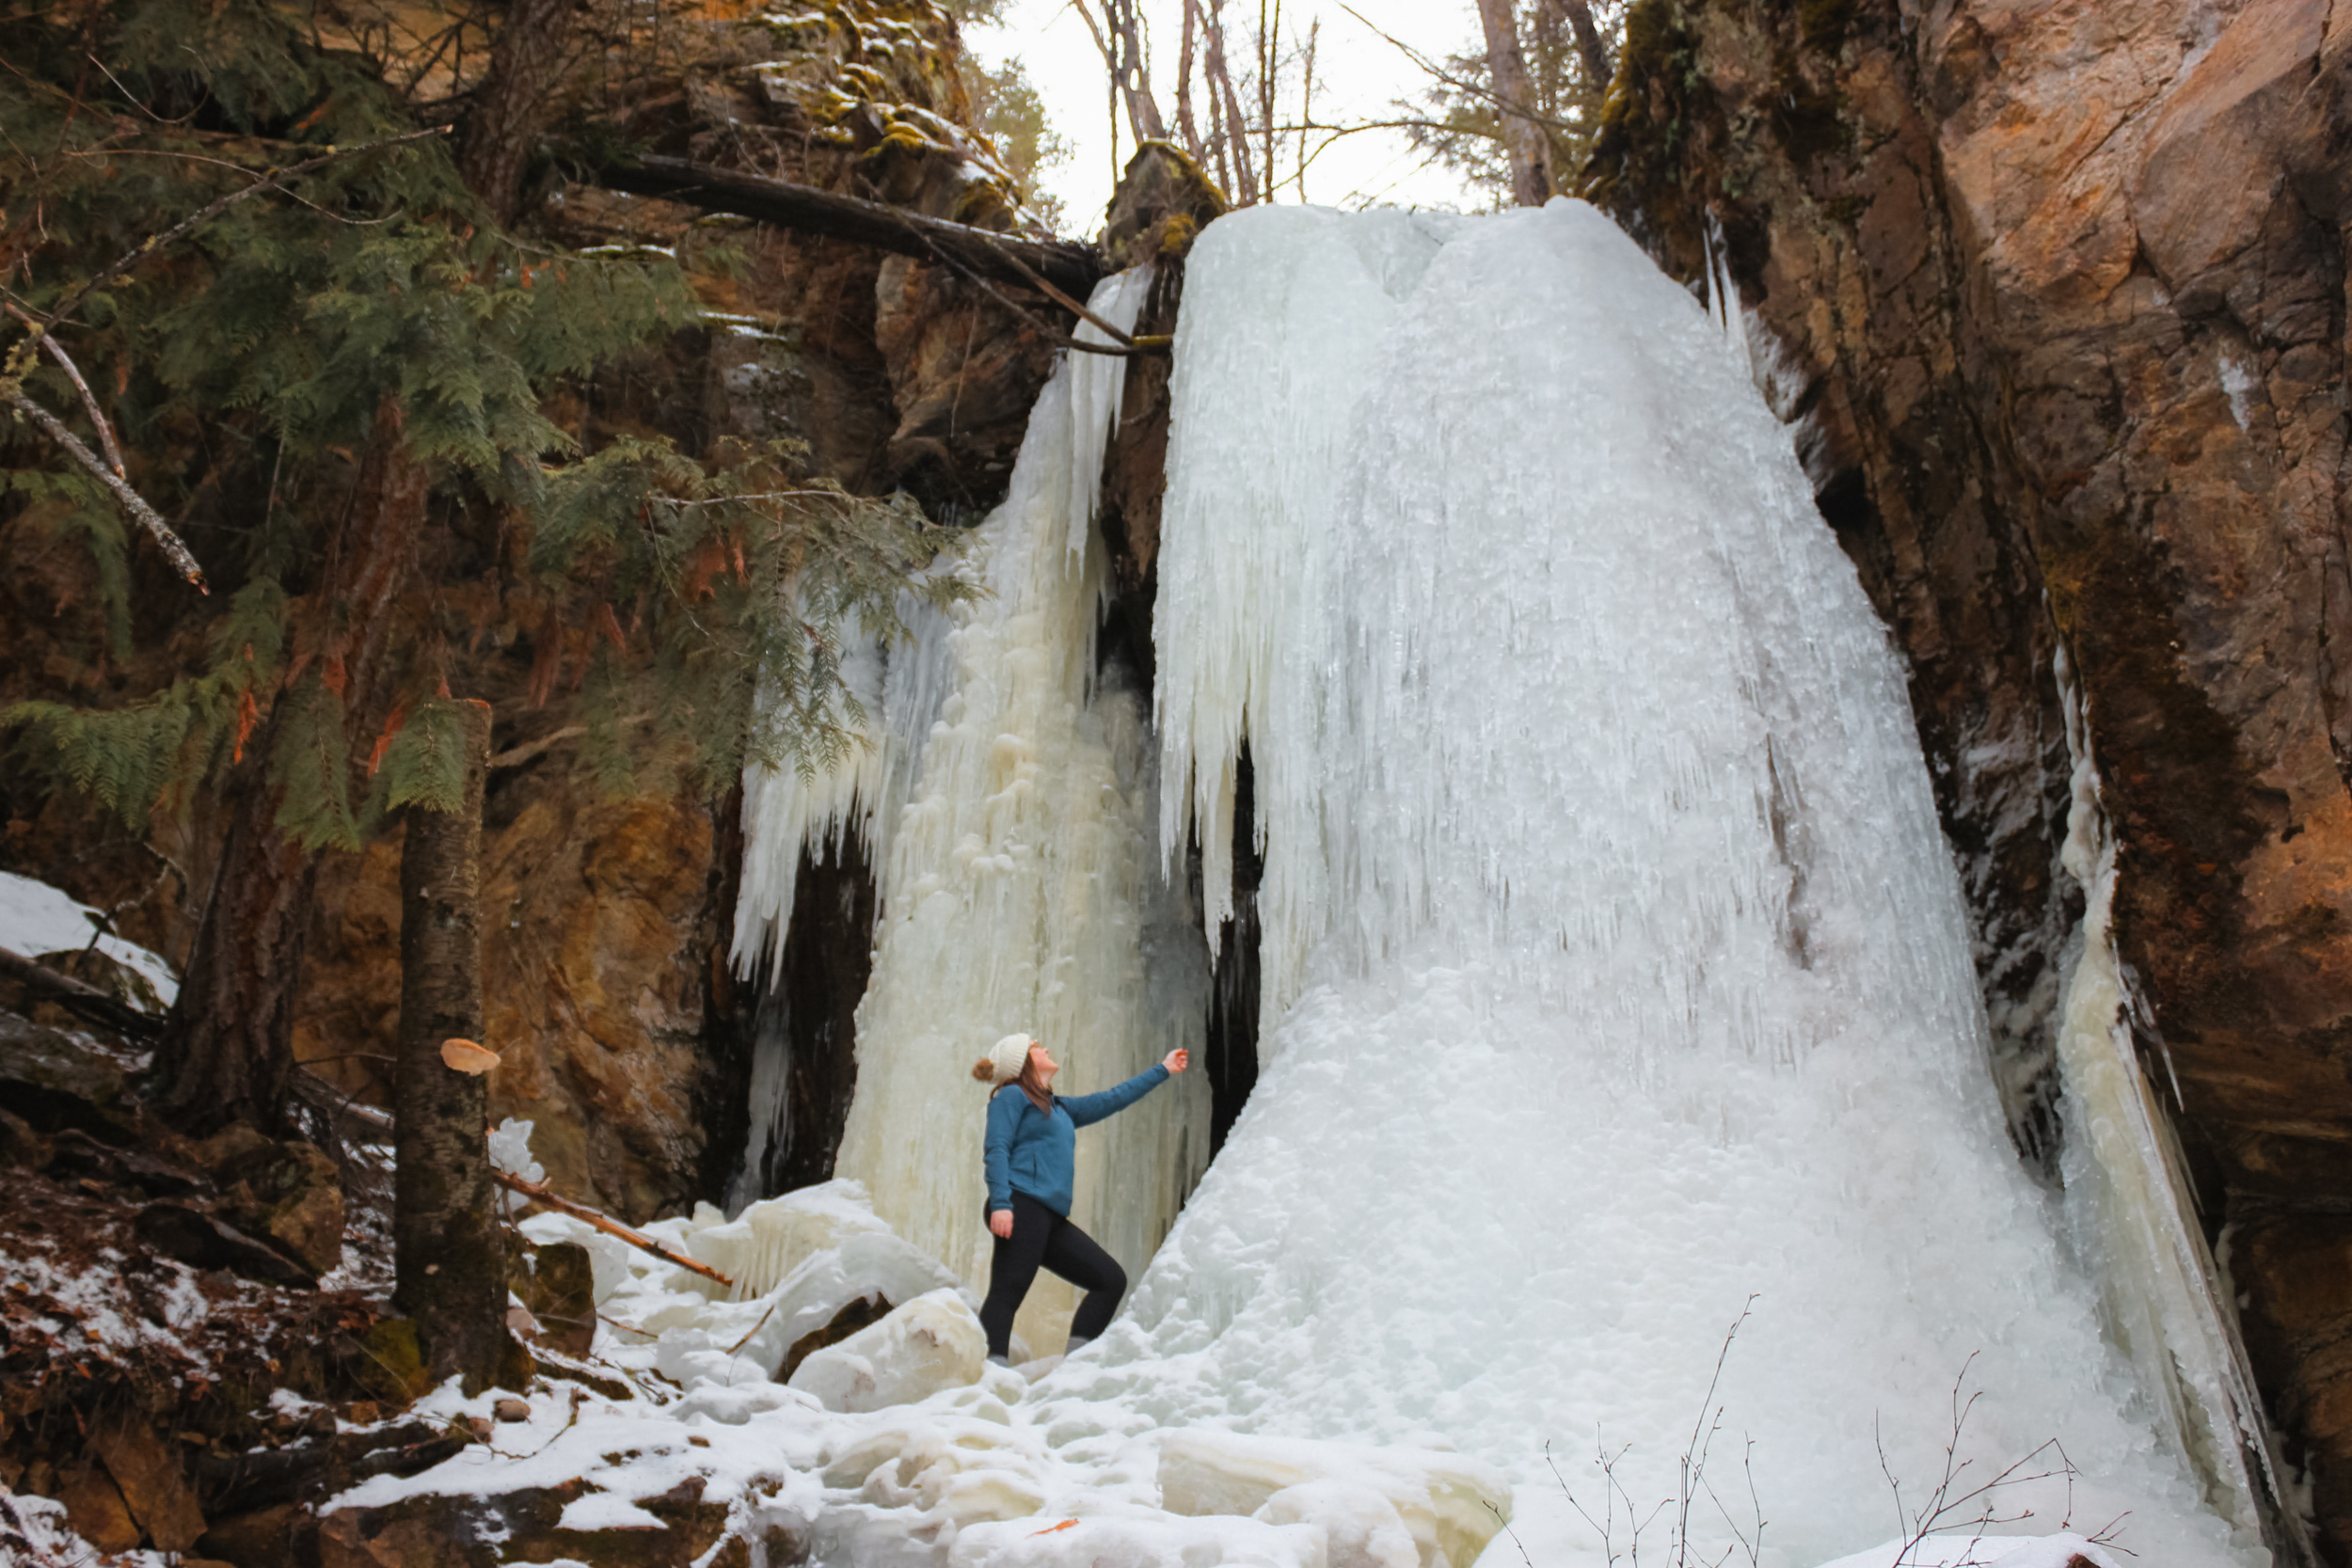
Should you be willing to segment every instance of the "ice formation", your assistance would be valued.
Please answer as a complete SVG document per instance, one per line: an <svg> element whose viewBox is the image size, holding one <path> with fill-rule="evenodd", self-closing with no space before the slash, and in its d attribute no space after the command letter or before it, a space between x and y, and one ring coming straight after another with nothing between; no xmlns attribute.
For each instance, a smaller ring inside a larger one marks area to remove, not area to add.
<svg viewBox="0 0 2352 1568"><path fill-rule="evenodd" d="M2062 651L2055 672L2066 703L2068 742L2074 764L2065 868L2085 889L2086 910L2060 1010L2058 1050L2065 1083L2063 1174L2071 1220L2099 1280L2107 1325L2153 1402L2159 1427L2195 1459L2211 1508L2247 1529L2257 1526L2250 1506L2258 1493L2281 1494L2285 1478L2274 1453L2228 1289L2192 1224L2185 1163L2135 1047L2131 1008L2111 931L2116 852L2079 696ZM2283 1527L2299 1530L2301 1519L2287 1516Z"/></svg>
<svg viewBox="0 0 2352 1568"><path fill-rule="evenodd" d="M882 735L845 769L807 784L787 771L746 789L747 890L758 864L759 906L738 926L739 961L779 941L800 846L850 827L866 832L881 873L873 978L857 1016L858 1083L836 1168L866 1184L882 1217L966 1281L984 1281L989 1246L978 1150L985 1091L968 1076L973 1062L1002 1034L1026 1030L1058 1053L1068 1093L1109 1086L1181 1047L1197 1047L1205 1022L1206 959L1181 895L1161 880L1152 846L1156 757L1133 677L1097 679L1094 635L1106 563L1093 515L1098 476L1124 380L1123 358L1072 354L1040 398L1005 501L979 529L962 567L986 592L955 610L934 645L891 657L888 672L915 671L903 700L884 682ZM1180 1080L1080 1140L1074 1218L1136 1274L1152 1255L1207 1157L1207 1088L1199 1077ZM1016 1328L1033 1345L1059 1344L1074 1300L1065 1285L1044 1277ZM1151 282L1146 271L1107 278L1091 307L1122 330L1133 325Z"/></svg>
<svg viewBox="0 0 2352 1568"><path fill-rule="evenodd" d="M2093 1528L2130 1508L2130 1545L2180 1564L2260 1549L2212 1513L2145 1389L2102 1337L2098 1291L2058 1243L2063 1215L2010 1154L1996 1113L1961 904L1893 655L1778 426L1717 325L1597 212L1564 203L1471 222L1260 209L1208 229L1191 260L1179 334L1157 627L1164 852L1225 844L1238 746L1249 744L1265 870L1263 1073L1240 1122L1118 1325L1039 1393L1273 1433L1383 1441L1429 1428L1526 1477L1544 1450L1627 1445L1638 1496L1667 1497L1728 1327L1755 1295L1716 1393L1728 1430L1747 1434L1772 1534L1795 1562L1836 1557L1883 1533L1890 1506L1877 1447L1899 1478L1939 1470L1958 1380L1978 1390L1961 1451L1994 1470L2056 1437L2077 1467L2072 1518ZM2011 1495L2055 1528L2069 1506L2049 1482ZM1693 1520L1711 1558L1739 1521ZM1600 1547L1569 1518L1562 1547Z"/></svg>

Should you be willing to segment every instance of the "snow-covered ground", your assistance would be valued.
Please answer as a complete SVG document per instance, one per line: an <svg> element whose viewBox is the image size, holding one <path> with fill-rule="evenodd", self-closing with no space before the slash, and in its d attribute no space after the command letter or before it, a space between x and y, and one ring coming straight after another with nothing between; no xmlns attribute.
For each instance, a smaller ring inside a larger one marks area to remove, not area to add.
<svg viewBox="0 0 2352 1568"><path fill-rule="evenodd" d="M758 1544L781 1534L836 1568L1468 1568L1473 1562L1583 1568L1605 1561L1580 1545L1564 1489L1520 1488L1516 1507L1510 1477L1437 1438L1381 1445L1247 1436L1223 1422L1171 1428L1131 1406L1070 1397L1090 1364L1046 1358L1016 1370L987 1367L970 1296L876 1218L857 1183L838 1181L755 1206L729 1223L714 1208L644 1227L657 1240L739 1279L731 1291L568 1217L543 1214L523 1223L537 1243L576 1242L591 1252L602 1323L585 1372L604 1392L554 1371L518 1412L497 1392L468 1401L451 1386L405 1414L483 1422L490 1439L414 1478L376 1477L335 1499L328 1509L383 1509L419 1498L468 1499L544 1488L571 1488L559 1528L577 1530L659 1528L649 1506L690 1483L727 1513L729 1533ZM1839 1562L1836 1568L1952 1567L2061 1568L2078 1552L2098 1568L2120 1568L2121 1560L2074 1532L2033 1538L1949 1528L1914 1543L1908 1536ZM875 1293L903 1303L883 1321L804 1359L786 1382L776 1375L792 1341L846 1306ZM1649 1519L1642 1538L1661 1560L1675 1561L1672 1513ZM1769 1540L1755 1560L1806 1568ZM1634 1544L1619 1502L1617 1551Z"/></svg>

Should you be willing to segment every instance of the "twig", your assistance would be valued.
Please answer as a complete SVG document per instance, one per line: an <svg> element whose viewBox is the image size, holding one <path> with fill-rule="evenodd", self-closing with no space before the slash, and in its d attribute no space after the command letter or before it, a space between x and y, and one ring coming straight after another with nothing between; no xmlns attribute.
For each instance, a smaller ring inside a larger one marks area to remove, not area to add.
<svg viewBox="0 0 2352 1568"><path fill-rule="evenodd" d="M672 1249L595 1210L554 1193L547 1183L535 1182L494 1168L492 1174L498 1183L539 1205L570 1215L660 1259L732 1289L736 1282L729 1276Z"/></svg>
<svg viewBox="0 0 2352 1568"><path fill-rule="evenodd" d="M4 308L27 325L33 337L65 372L81 396L85 408L98 434L106 457L118 476L127 479L127 470L110 422L100 408L95 396L82 373L54 335L49 333L32 317L11 301Z"/></svg>
<svg viewBox="0 0 2352 1568"><path fill-rule="evenodd" d="M980 274L943 247L930 244L929 236L916 231L917 237L922 238L938 260L1009 310L1050 330L1058 330L1041 320L1037 313L1003 293ZM1062 340L1059 346L1075 351L1121 357L1147 353L1167 352L1172 343L1172 337L1148 337L1129 340L1126 346L1089 343L1073 335ZM1118 331L1082 309L1080 312L1107 331ZM1030 277L1042 287L1044 279L1030 272ZM1057 297L1066 303L1069 297L1055 291ZM1005 259L1020 263L1008 252Z"/></svg>
<svg viewBox="0 0 2352 1568"><path fill-rule="evenodd" d="M1708 1407L1712 1405L1723 1370L1739 1331L1752 1312L1757 1294L1752 1292L1724 1337L1691 1439L1679 1460L1680 1481L1677 1534L1677 1559L1687 1560L1689 1543L1689 1514L1694 1493L1703 1483L1704 1467L1714 1432L1720 1429L1721 1408L1715 1409L1713 1425L1709 1425Z"/></svg>
<svg viewBox="0 0 2352 1568"><path fill-rule="evenodd" d="M727 1354L731 1356L739 1352L743 1347L767 1323L784 1297L780 1293L771 1300L767 1309L750 1330L729 1347Z"/></svg>
<svg viewBox="0 0 2352 1568"><path fill-rule="evenodd" d="M1055 285L1009 251L996 245L997 252L1039 290L1107 334L1118 344L1133 346L1136 341L1131 335L1094 312L1086 305Z"/></svg>
<svg viewBox="0 0 2352 1568"><path fill-rule="evenodd" d="M143 528L153 537L176 570L201 593L210 594L201 567L167 523L120 474L113 471L57 419L16 387L0 382L0 391L9 405L37 424L65 450L73 459L106 485Z"/></svg>
<svg viewBox="0 0 2352 1568"><path fill-rule="evenodd" d="M562 743L586 736L590 732L587 725L576 724L562 727L535 740L511 748L489 758L485 766L492 769L516 767L533 759ZM650 721L655 715L645 712L624 717L617 721L619 727L630 727Z"/></svg>
<svg viewBox="0 0 2352 1568"><path fill-rule="evenodd" d="M1510 101L1471 80L1449 73L1413 47L1382 29L1352 7L1343 4L1342 8L1362 24L1404 54L1418 68L1439 82L1485 101L1504 114L1517 117L1551 130L1574 134L1583 128L1538 113L1530 106Z"/></svg>

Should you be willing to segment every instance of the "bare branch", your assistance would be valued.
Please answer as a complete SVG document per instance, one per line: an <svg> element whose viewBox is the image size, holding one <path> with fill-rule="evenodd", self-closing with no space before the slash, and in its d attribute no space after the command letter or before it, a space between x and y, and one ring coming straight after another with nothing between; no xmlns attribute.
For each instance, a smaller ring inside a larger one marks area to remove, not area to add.
<svg viewBox="0 0 2352 1568"><path fill-rule="evenodd" d="M531 1181L494 1168L491 1174L498 1183L532 1202L580 1220L665 1261L708 1278L731 1289L735 1282L733 1278L675 1250L588 1207L554 1193L546 1183Z"/></svg>
<svg viewBox="0 0 2352 1568"><path fill-rule="evenodd" d="M81 465L113 491L120 502L150 533L183 578L207 595L210 591L199 564L169 526L124 478L110 469L51 412L29 398L15 385L0 383L0 396L22 416L34 421Z"/></svg>
<svg viewBox="0 0 2352 1568"><path fill-rule="evenodd" d="M1410 45L1382 29L1343 0L1342 8L1383 40L1404 54L1413 64L1435 80L1485 102L1504 115L1514 116L1548 129L1571 134L1579 134L1585 128L1535 112L1530 105L1506 101L1490 88L1475 81L1453 74Z"/></svg>
<svg viewBox="0 0 2352 1568"><path fill-rule="evenodd" d="M27 313L11 302L4 306L8 312L24 322L31 330L31 335L60 367L73 383L98 435L106 458L118 477L127 479L127 470L111 424L100 408L95 396L82 373L59 342Z"/></svg>

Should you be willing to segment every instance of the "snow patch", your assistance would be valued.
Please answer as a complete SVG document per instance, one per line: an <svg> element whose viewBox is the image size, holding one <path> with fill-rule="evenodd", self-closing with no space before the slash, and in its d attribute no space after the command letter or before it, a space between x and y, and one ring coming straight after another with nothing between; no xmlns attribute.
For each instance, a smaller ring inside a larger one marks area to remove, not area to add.
<svg viewBox="0 0 2352 1568"><path fill-rule="evenodd" d="M53 886L14 873L0 872L0 946L28 958L83 950L93 946L145 979L167 1007L177 999L179 978L166 961L151 951L112 935L99 935L101 912L78 902Z"/></svg>

